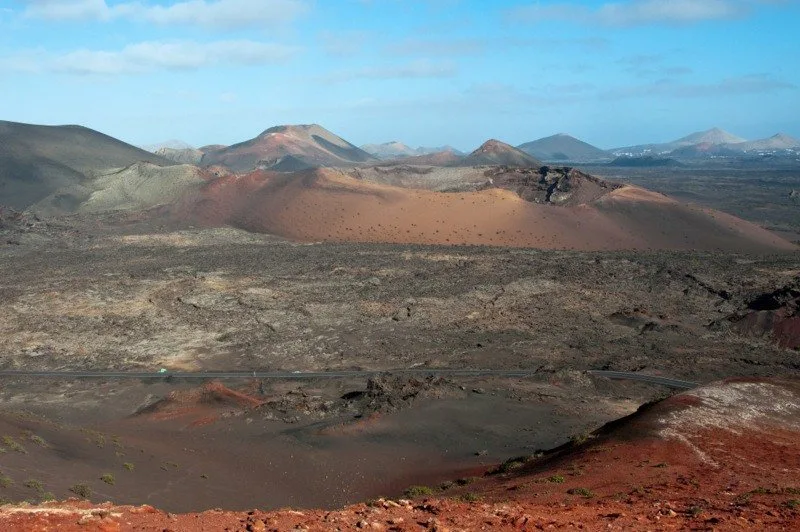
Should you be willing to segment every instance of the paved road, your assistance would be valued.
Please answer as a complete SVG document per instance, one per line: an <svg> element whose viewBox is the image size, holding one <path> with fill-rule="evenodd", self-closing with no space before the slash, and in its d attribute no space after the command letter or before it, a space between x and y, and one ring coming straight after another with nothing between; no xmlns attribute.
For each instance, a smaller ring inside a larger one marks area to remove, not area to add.
<svg viewBox="0 0 800 532"><path fill-rule="evenodd" d="M625 372L598 370L588 370L590 374L601 377L605 377L610 379L631 380L662 385L672 388L679 389L691 389L699 386L699 384L694 382L649 375L632 372Z"/></svg>
<svg viewBox="0 0 800 532"><path fill-rule="evenodd" d="M471 377L489 376L510 378L519 377L528 377L536 374L539 370L482 370L416 368L379 371L363 371L355 370L312 372L284 371L257 371L245 372L241 371L223 372L170 372L164 373L152 372L108 371L0 371L0 377L25 378L32 377L62 379L91 378L104 379L218 379L248 378L273 379L368 378L385 374L414 376ZM588 372L596 376L617 379L632 380L662 385L677 389L690 389L696 387L697 383L637 373L594 370Z"/></svg>

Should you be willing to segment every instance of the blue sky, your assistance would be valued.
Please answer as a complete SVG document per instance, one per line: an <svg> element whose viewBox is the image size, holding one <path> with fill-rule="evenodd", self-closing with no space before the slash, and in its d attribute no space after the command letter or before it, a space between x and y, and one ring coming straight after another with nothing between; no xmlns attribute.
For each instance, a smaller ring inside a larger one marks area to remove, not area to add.
<svg viewBox="0 0 800 532"><path fill-rule="evenodd" d="M400 140L414 146L452 145L469 151L490 137L516 144L564 131L603 148L669 140L716 125L746 138L761 138L781 131L800 138L800 2L793 0L619 0L613 1L329 0L5 0L0 8L0 119L45 124L80 123L137 145L178 138L197 146L213 143L229 144L250 138L274 124L317 122L356 144Z"/></svg>

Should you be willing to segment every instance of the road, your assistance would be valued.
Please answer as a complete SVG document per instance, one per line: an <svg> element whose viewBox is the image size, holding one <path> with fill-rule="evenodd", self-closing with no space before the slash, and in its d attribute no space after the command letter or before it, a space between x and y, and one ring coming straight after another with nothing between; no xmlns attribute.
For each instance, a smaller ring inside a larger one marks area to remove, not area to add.
<svg viewBox="0 0 800 532"><path fill-rule="evenodd" d="M587 372L595 376L621 380L631 380L661 385L676 389L691 389L699 386L699 383L663 377L655 376L632 372L607 371L603 370L590 370Z"/></svg>
<svg viewBox="0 0 800 532"><path fill-rule="evenodd" d="M301 379L368 378L388 374L424 377L429 376L454 377L494 377L515 378L527 377L537 374L539 370L500 370L428 368L411 368L405 369L375 371L349 370L312 372L286 371L263 371L197 372L165 372L95 371L0 371L0 377L17 378L80 379L86 378L109 379L225 379L246 378L269 379ZM631 380L661 385L676 389L690 389L696 387L698 383L631 372L623 372L596 370L590 370L589 373L595 376L613 379Z"/></svg>

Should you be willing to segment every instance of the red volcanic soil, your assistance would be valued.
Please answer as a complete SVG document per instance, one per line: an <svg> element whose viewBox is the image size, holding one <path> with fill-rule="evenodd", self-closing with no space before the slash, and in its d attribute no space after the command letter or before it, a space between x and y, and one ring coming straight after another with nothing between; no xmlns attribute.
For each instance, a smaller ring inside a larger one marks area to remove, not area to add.
<svg viewBox="0 0 800 532"><path fill-rule="evenodd" d="M460 160L458 164L462 166L501 165L516 167L528 167L537 168L542 166L542 162L530 155L505 143L492 139L486 142L466 157Z"/></svg>
<svg viewBox="0 0 800 532"><path fill-rule="evenodd" d="M787 286L778 290L761 295L750 302L744 312L733 316L729 319L740 332L756 336L770 335L779 346L789 349L800 349L800 289L796 286Z"/></svg>
<svg viewBox="0 0 800 532"><path fill-rule="evenodd" d="M191 421L193 426L212 423L224 412L261 406L265 401L231 389L217 382L210 382L198 388L171 392L166 398L155 403L140 411L138 415L157 421L182 419Z"/></svg>
<svg viewBox="0 0 800 532"><path fill-rule="evenodd" d="M794 245L755 225L717 211L681 204L665 196L631 186L612 189L586 203L568 206L533 203L508 190L491 188L479 191L446 193L395 187L356 180L334 170L319 169L290 174L257 172L241 176L223 176L208 184L197 197L191 197L176 207L176 217L210 225L231 225L253 231L270 233L302 241L339 241L442 244L493 245L552 249L601 250L638 249L681 249L747 252L765 252L796 249Z"/></svg>
<svg viewBox="0 0 800 532"><path fill-rule="evenodd" d="M379 500L334 511L306 510L231 512L217 510L196 514L167 514L150 507L117 507L73 501L32 506L6 506L0 509L0 525L5 530L348 530L538 530L542 529L727 530L798 530L800 521L800 381L760 381L743 379L702 387L647 407L586 437L586 441L571 443L541 456L515 459L477 479L465 479L408 500Z"/></svg>
<svg viewBox="0 0 800 532"><path fill-rule="evenodd" d="M369 154L316 124L311 125L279 126L268 129L258 136L245 142L207 152L203 159L204 165L220 165L237 172L247 172L259 167L264 168L279 163L281 159L288 157L297 164L304 164L308 166L331 166L348 165L375 160Z"/></svg>

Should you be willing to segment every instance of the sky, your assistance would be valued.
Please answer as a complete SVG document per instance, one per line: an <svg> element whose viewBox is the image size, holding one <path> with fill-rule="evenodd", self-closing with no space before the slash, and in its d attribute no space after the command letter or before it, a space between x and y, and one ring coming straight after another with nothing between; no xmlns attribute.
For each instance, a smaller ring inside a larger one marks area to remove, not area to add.
<svg viewBox="0 0 800 532"><path fill-rule="evenodd" d="M357 145L399 140L415 147L450 145L469 152L490 137L515 145L563 131L605 149L668 140L717 126L750 140L783 132L800 138L800 0L633 0L568 2L559 0L5 0L0 3L0 119L39 124L81 124L139 146L177 138L195 146L238 143L278 124L318 123Z"/></svg>

